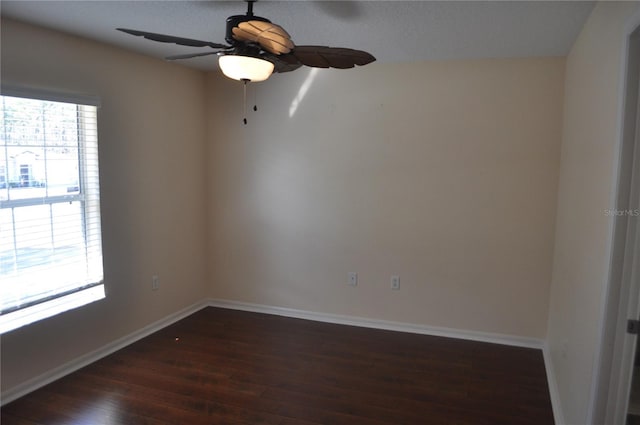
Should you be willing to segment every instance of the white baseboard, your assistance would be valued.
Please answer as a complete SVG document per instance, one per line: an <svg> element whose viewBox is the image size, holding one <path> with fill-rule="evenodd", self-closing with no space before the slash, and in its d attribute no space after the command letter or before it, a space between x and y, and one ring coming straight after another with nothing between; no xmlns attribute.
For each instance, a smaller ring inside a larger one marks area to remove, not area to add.
<svg viewBox="0 0 640 425"><path fill-rule="evenodd" d="M548 346L545 341L539 339L493 333L481 332L431 326L364 318L352 316L338 315L256 304L220 299L211 299L207 302L209 306L277 315L323 322L364 327L445 337L491 343L528 348L538 349L542 350L555 424L560 425L565 424L560 401L556 378L553 367Z"/></svg>
<svg viewBox="0 0 640 425"><path fill-rule="evenodd" d="M557 380L552 361L548 343L545 343L542 350L543 354L546 373L554 417L554 421L556 425L561 425L565 424L563 411L562 410L557 384Z"/></svg>
<svg viewBox="0 0 640 425"><path fill-rule="evenodd" d="M207 306L207 301L203 300L170 315L147 326L130 334L116 340L96 350L79 357L71 361L33 378L15 387L9 389L1 393L0 397L1 405L4 405L82 368L139 340L184 318Z"/></svg>
<svg viewBox="0 0 640 425"><path fill-rule="evenodd" d="M544 341L540 339L517 336L440 327L436 327L410 323L389 321L352 316L331 314L294 309L220 299L208 299L208 306L238 310L256 312L323 322L395 331L476 341L528 348L543 349Z"/></svg>

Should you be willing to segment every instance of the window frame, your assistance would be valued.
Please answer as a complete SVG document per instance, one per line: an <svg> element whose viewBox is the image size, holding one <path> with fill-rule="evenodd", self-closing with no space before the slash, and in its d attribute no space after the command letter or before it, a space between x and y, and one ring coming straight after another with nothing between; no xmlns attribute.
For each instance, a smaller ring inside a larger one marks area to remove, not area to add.
<svg viewBox="0 0 640 425"><path fill-rule="evenodd" d="M97 179L89 184L87 143L86 132L86 122L78 119L77 128L80 139L78 145L79 189L77 193L49 196L48 189L46 196L37 198L17 199L2 201L2 207L9 209L23 206L46 205L50 207L58 203L79 201L82 209L81 217L85 250L89 247L90 241L96 238L100 248L99 256L86 251L86 263L89 268L95 261L99 261L98 281L79 286L73 289L59 292L54 295L27 302L14 308L8 308L0 314L0 335L26 325L105 298L102 243L102 226L100 214L100 188L98 170L93 178ZM98 131L98 113L101 105L100 98L95 96L57 92L22 86L16 86L2 83L0 95L35 100L75 104L80 110L84 107L95 108L96 127L94 131ZM85 224L89 218L98 220L97 229ZM100 162L97 150L95 154L96 165ZM98 149L97 136L93 148ZM5 175L6 185L10 184ZM91 191L89 187L96 187Z"/></svg>

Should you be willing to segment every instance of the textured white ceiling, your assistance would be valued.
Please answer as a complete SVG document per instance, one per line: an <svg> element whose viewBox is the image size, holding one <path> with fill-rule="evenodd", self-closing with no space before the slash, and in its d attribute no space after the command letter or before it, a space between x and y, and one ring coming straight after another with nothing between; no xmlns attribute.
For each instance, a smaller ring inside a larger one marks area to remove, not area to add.
<svg viewBox="0 0 640 425"><path fill-rule="evenodd" d="M571 1L351 1L277 1L261 0L254 5L254 13L284 27L297 45L311 44L354 48L370 52L381 62L406 62L428 60L545 56L561 56L566 55L592 9L595 2ZM115 27L121 27L224 43L225 20L229 15L246 13L246 3L242 1L14 1L1 0L0 13L4 16L96 40L152 56L159 57L207 50L154 42L115 31ZM217 68L216 55L181 61L186 66L212 70Z"/></svg>

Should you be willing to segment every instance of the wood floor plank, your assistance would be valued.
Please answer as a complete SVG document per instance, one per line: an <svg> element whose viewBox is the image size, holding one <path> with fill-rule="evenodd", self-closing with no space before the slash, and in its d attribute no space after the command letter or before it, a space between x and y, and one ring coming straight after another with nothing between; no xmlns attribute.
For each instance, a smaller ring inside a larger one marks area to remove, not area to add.
<svg viewBox="0 0 640 425"><path fill-rule="evenodd" d="M0 416L3 425L66 424L138 424L161 425L173 424L360 425L436 424L449 425L550 425L554 423L543 360L540 350L325 323L217 308L206 308L68 376L3 407Z"/></svg>

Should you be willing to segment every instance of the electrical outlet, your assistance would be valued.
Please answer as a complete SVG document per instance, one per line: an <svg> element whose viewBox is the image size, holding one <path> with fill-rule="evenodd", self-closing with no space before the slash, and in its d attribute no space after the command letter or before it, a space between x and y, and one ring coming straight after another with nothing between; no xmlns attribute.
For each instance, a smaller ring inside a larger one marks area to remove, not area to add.
<svg viewBox="0 0 640 425"><path fill-rule="evenodd" d="M154 291L159 289L159 278L156 274L152 276L151 289L154 290Z"/></svg>
<svg viewBox="0 0 640 425"><path fill-rule="evenodd" d="M357 286L357 280L358 282L357 273L355 272L349 272L348 275L348 284L351 286Z"/></svg>
<svg viewBox="0 0 640 425"><path fill-rule="evenodd" d="M400 278L401 277L393 275L395 276L391 276L391 289L394 290L399 290L400 288Z"/></svg>

